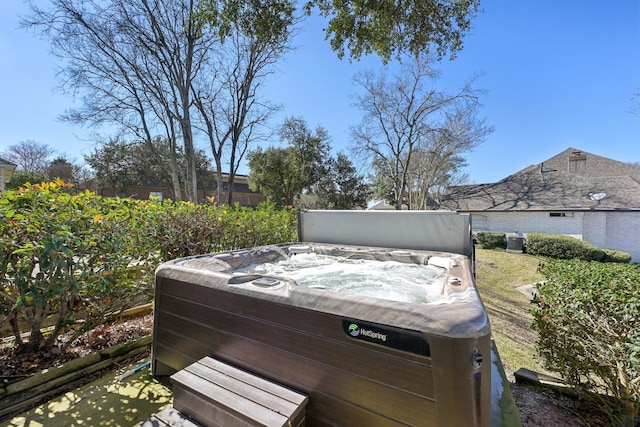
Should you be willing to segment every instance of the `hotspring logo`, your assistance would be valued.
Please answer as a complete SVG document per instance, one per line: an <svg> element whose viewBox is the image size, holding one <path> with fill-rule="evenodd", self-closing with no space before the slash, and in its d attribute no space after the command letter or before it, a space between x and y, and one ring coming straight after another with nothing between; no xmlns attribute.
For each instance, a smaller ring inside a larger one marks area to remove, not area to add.
<svg viewBox="0 0 640 427"><path fill-rule="evenodd" d="M380 340L386 343L387 335L367 329L361 328L355 323L351 323L348 328L349 334L354 337L365 336L374 339Z"/></svg>
<svg viewBox="0 0 640 427"><path fill-rule="evenodd" d="M353 323L349 325L348 330L350 335L356 337L360 334L359 326L356 324Z"/></svg>

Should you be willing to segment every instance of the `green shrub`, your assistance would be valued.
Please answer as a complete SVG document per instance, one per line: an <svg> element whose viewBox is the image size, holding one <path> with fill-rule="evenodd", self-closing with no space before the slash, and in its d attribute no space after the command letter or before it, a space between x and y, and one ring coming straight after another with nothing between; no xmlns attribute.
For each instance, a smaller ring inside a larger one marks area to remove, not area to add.
<svg viewBox="0 0 640 427"><path fill-rule="evenodd" d="M28 184L16 191L6 191L0 199L0 312L11 326L17 343L30 351L47 350L54 346L56 338L66 325L74 322L81 311L85 317L87 326L103 320L106 313L123 308L141 294L151 294L152 281L146 280L147 288L141 286L140 276L153 270L147 264L149 252L132 238L136 233L131 230L131 208L114 199L104 199L89 192L72 195L66 191L68 185L59 181L34 185ZM29 341L25 343L20 337L19 322L27 323L30 331ZM45 338L40 329L46 324L53 325L53 331Z"/></svg>
<svg viewBox="0 0 640 427"><path fill-rule="evenodd" d="M604 252L592 244L569 236L541 233L528 233L526 237L525 250L528 254L539 256L543 256L558 259L577 259L587 261L601 261L605 256Z"/></svg>
<svg viewBox="0 0 640 427"><path fill-rule="evenodd" d="M154 282L154 271L160 262L179 257L296 240L296 215L293 211L277 209L272 205L265 204L255 209L240 207L201 205L183 202L179 203L111 198L103 198L87 191L72 196L68 191L68 184L59 181L34 185L28 184L15 191L5 191L0 198L0 327L6 322L10 325L18 345L27 351L45 351L57 344L56 339L66 326L75 322L79 316L85 319L85 329L103 322L108 314L151 299ZM29 342L22 342L20 324L27 324L30 332ZM54 325L53 331L45 337L40 331L46 325Z"/></svg>
<svg viewBox="0 0 640 427"><path fill-rule="evenodd" d="M604 255L602 261L605 262L621 263L625 264L630 263L632 259L632 255L628 253L621 251L610 249L603 249Z"/></svg>
<svg viewBox="0 0 640 427"><path fill-rule="evenodd" d="M540 272L548 279L537 286L537 296L534 300L535 307L532 311L534 318L533 327L539 334L538 349L545 362L546 367L559 373L572 385L591 398L598 399L603 409L608 409L609 414L616 423L632 426L640 410L640 326L640 266L608 263L574 261L554 261L540 266ZM610 399L602 398L599 392L614 397L616 403L612 406Z"/></svg>
<svg viewBox="0 0 640 427"><path fill-rule="evenodd" d="M506 247L506 237L505 233L489 232L478 232L476 235L476 239L483 249L504 248Z"/></svg>
<svg viewBox="0 0 640 427"><path fill-rule="evenodd" d="M166 201L157 215L154 230L150 231L155 237L155 243L163 261L193 255L232 250L242 248L295 241L297 236L296 217L294 212L277 208L271 204L262 204L255 209L239 206L226 206L198 205L186 202L174 203Z"/></svg>

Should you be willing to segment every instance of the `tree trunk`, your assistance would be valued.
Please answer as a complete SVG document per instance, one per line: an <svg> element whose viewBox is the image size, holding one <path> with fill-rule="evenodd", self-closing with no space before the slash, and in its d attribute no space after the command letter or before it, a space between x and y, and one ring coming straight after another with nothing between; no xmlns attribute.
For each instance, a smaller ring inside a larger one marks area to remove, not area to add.
<svg viewBox="0 0 640 427"><path fill-rule="evenodd" d="M38 313L38 308L30 307L25 310L30 328L30 335L28 343L26 344L26 348L30 351L35 351L39 349L43 341L43 335L41 331L41 326L40 317Z"/></svg>
<svg viewBox="0 0 640 427"><path fill-rule="evenodd" d="M228 178L228 195L227 202L229 206L233 206L233 187L235 179L235 174L230 174Z"/></svg>
<svg viewBox="0 0 640 427"><path fill-rule="evenodd" d="M217 157L215 158L216 166L216 190L215 203L218 204L222 202L223 186L224 185L223 181L223 177L221 160Z"/></svg>
<svg viewBox="0 0 640 427"><path fill-rule="evenodd" d="M22 338L20 333L17 314L18 314L16 309L14 307L8 316L8 320L9 324L11 327L12 332L16 340L16 344L17 346L21 346L23 345Z"/></svg>
<svg viewBox="0 0 640 427"><path fill-rule="evenodd" d="M182 118L181 124L185 149L185 154L187 162L187 186L188 200L195 203L198 203L197 192L197 180L195 156L195 151L193 143L191 124L188 118L188 111L187 114L187 119Z"/></svg>
<svg viewBox="0 0 640 427"><path fill-rule="evenodd" d="M174 193L175 201L182 201L182 193L179 179L178 175L175 171L171 171L170 176Z"/></svg>

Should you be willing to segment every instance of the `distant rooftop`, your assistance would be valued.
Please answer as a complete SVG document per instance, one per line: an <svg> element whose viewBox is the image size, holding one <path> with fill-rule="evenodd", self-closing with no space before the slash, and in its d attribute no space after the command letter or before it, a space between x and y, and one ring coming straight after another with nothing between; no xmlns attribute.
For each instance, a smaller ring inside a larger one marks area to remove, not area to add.
<svg viewBox="0 0 640 427"><path fill-rule="evenodd" d="M570 148L539 164L529 166L495 183L454 186L450 187L442 200L442 207L450 209L466 211L508 211L531 210L640 210L640 166L607 158L573 148Z"/></svg>

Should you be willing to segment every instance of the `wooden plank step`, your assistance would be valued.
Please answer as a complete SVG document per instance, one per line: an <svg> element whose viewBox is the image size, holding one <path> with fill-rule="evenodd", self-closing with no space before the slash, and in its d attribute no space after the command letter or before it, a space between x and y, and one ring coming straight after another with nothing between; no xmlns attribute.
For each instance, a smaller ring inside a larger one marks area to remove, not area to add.
<svg viewBox="0 0 640 427"><path fill-rule="evenodd" d="M308 400L307 396L210 357L205 357L171 376L174 395L174 408L205 426L238 427L258 426L275 427L304 426L304 408Z"/></svg>
<svg viewBox="0 0 640 427"><path fill-rule="evenodd" d="M165 408L165 409L156 414L141 424L140 427L202 427L201 425L197 424L180 412L173 408Z"/></svg>

